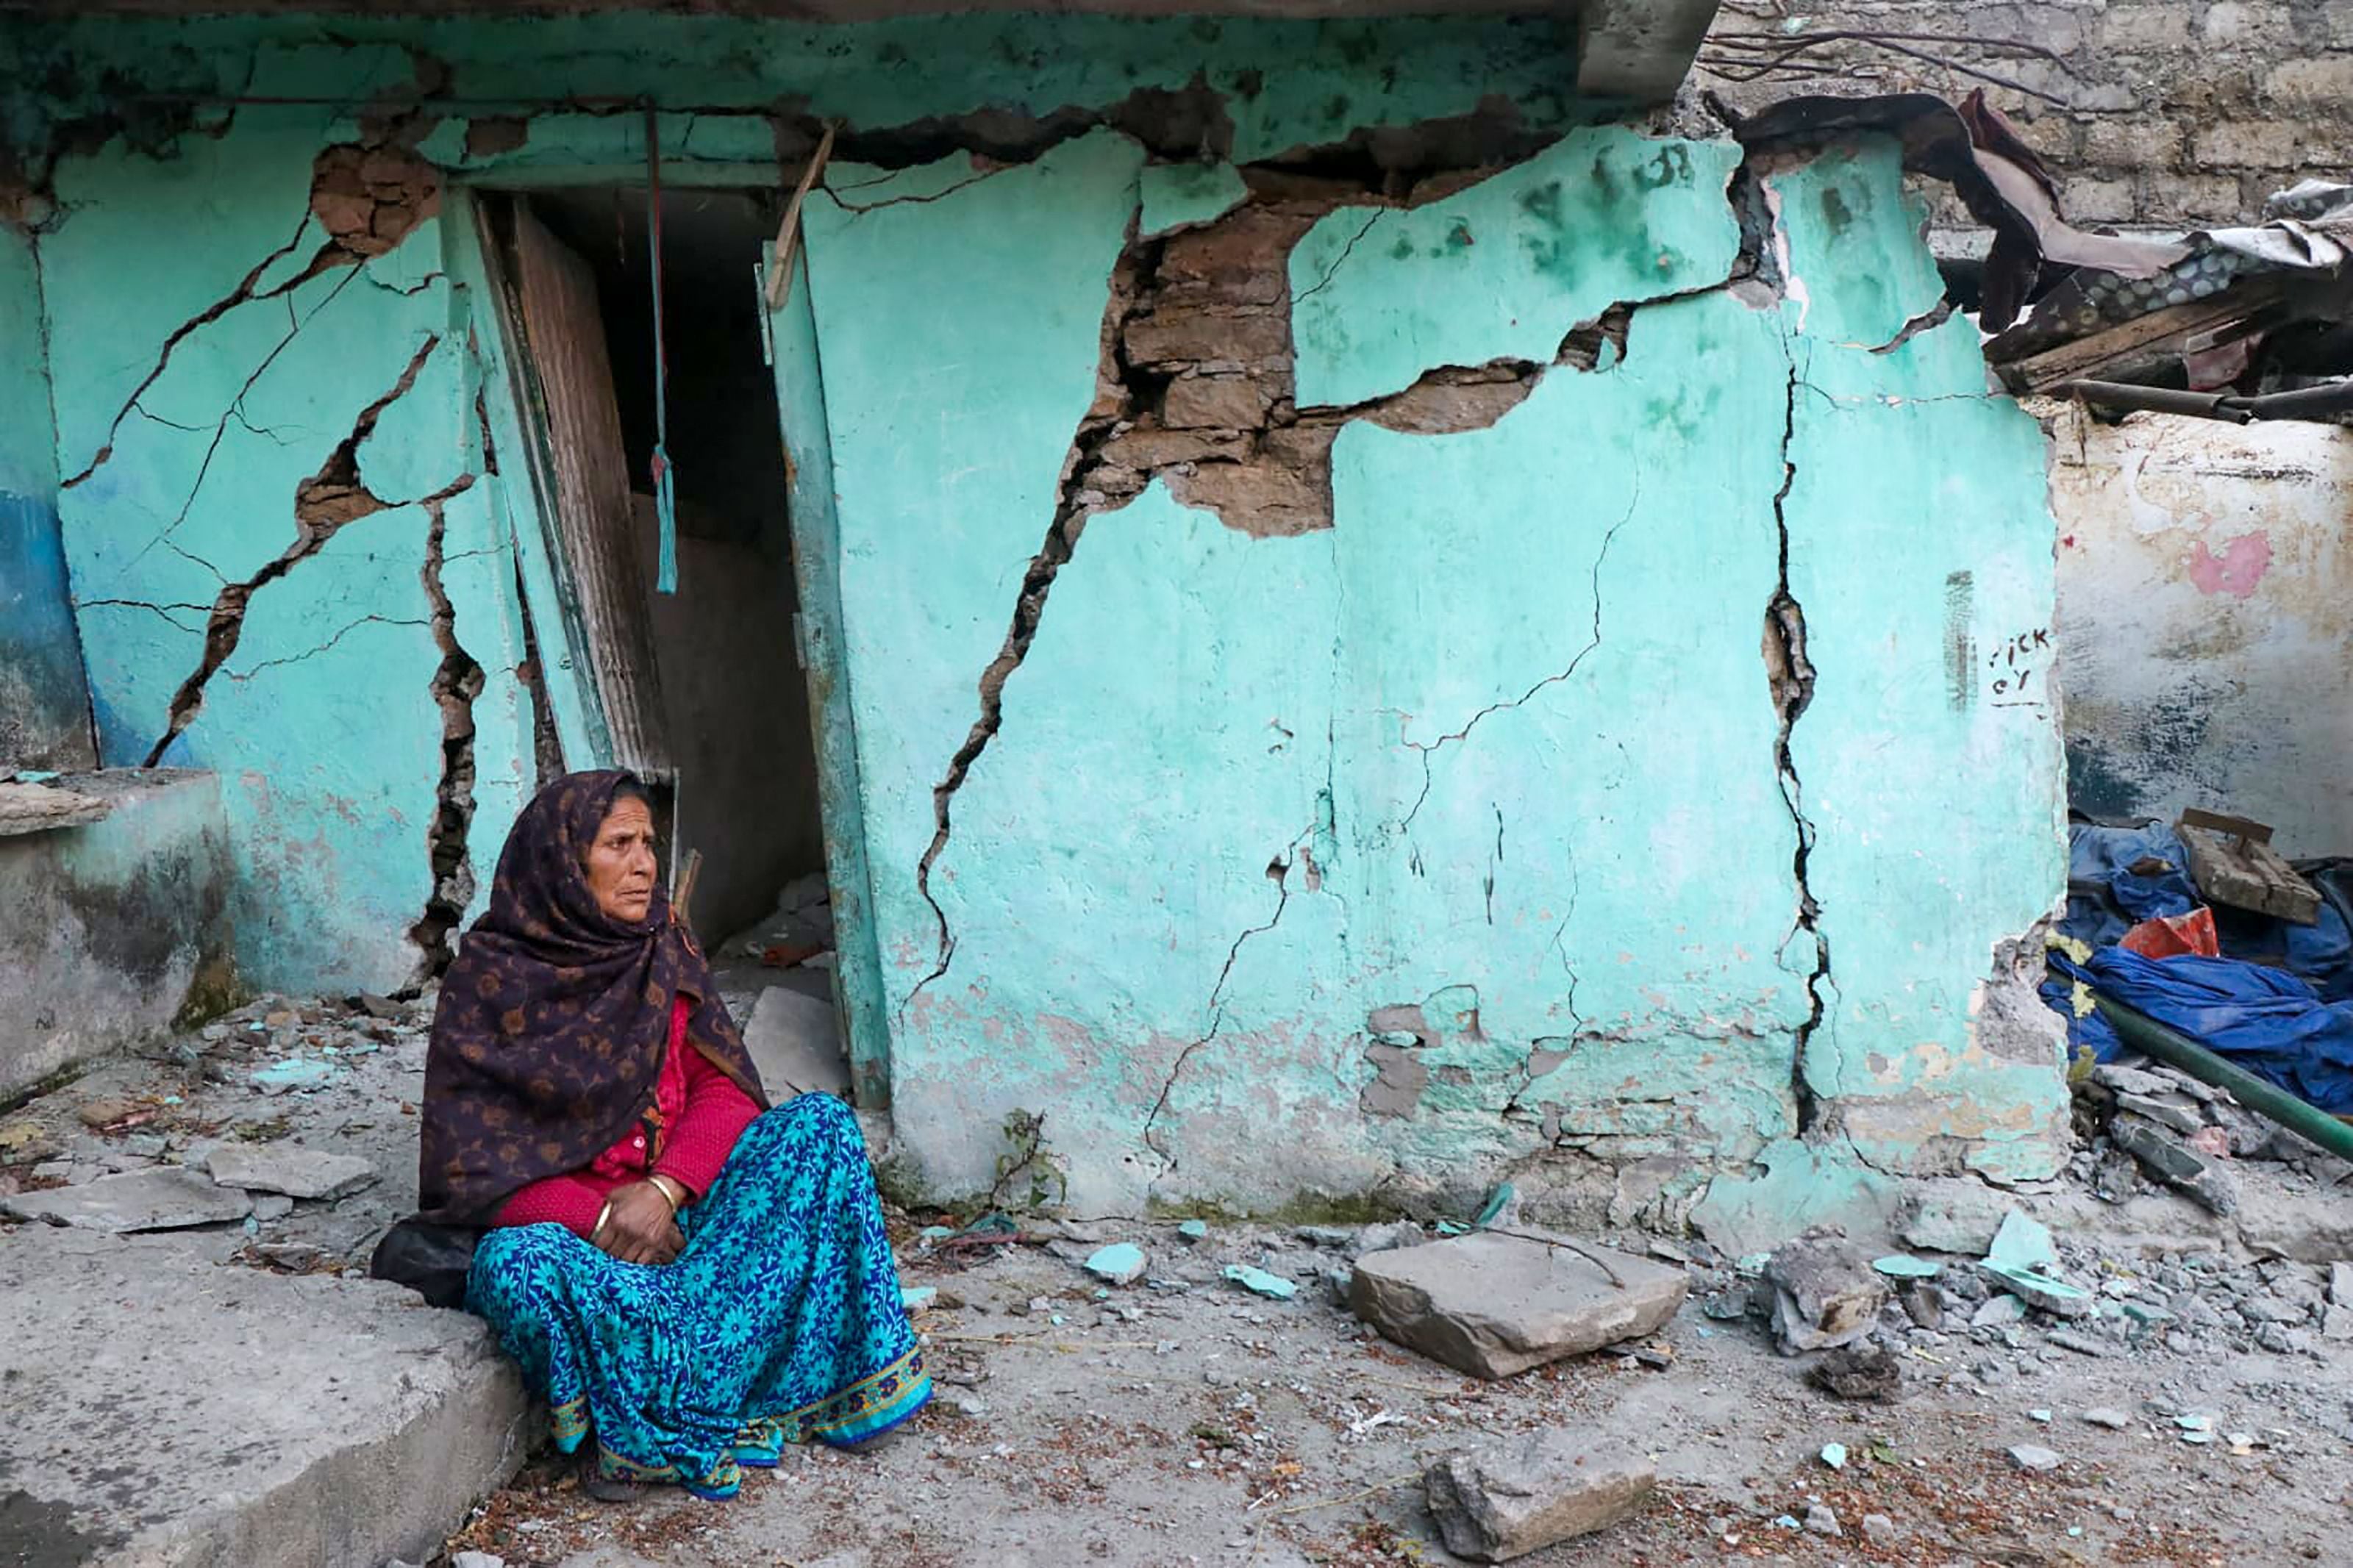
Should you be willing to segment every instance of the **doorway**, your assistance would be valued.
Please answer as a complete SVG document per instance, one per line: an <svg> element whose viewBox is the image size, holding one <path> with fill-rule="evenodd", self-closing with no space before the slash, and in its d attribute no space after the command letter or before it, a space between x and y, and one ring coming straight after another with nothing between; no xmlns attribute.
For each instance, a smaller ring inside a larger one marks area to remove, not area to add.
<svg viewBox="0 0 2353 1568"><path fill-rule="evenodd" d="M526 429L534 435L531 480L564 604L537 621L563 626L603 705L608 757L565 760L567 766L635 766L661 783L671 871L697 860L687 910L771 1090L849 1088L835 983L816 736L798 656L793 522L756 272L781 205L771 191L665 190L660 205L669 456L675 495L677 593L654 593L659 536L651 476L656 436L656 350L647 195L643 187L600 185L483 195L479 202Z"/></svg>

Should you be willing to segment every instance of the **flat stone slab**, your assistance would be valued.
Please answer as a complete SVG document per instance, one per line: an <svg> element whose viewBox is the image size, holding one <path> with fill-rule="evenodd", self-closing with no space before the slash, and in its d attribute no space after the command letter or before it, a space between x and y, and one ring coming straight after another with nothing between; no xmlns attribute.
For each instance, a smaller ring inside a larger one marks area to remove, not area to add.
<svg viewBox="0 0 2353 1568"><path fill-rule="evenodd" d="M0 1197L0 1215L115 1234L177 1229L240 1220L252 1211L252 1200L245 1193L218 1185L199 1173L175 1167L158 1168L108 1175L82 1184Z"/></svg>
<svg viewBox="0 0 2353 1568"><path fill-rule="evenodd" d="M215 1184L227 1187L280 1194L296 1199L326 1200L346 1195L374 1183L379 1176L374 1163L361 1157L282 1142L263 1145L226 1144L211 1152L206 1165Z"/></svg>
<svg viewBox="0 0 2353 1568"><path fill-rule="evenodd" d="M1448 1457L1424 1473L1425 1500L1448 1552L1476 1562L1504 1562L1608 1527L1631 1513L1656 1487L1654 1464L1630 1447L1561 1429L1545 1429L1472 1452Z"/></svg>
<svg viewBox="0 0 2353 1568"><path fill-rule="evenodd" d="M1532 1230L1514 1234L1482 1232L1362 1257L1356 1263L1348 1299L1357 1315L1390 1339L1466 1373L1493 1379L1657 1331L1677 1310L1688 1290L1685 1270ZM1593 1258L1607 1259L1607 1272Z"/></svg>
<svg viewBox="0 0 2353 1568"><path fill-rule="evenodd" d="M280 1275L213 1262L182 1240L23 1226L0 1233L0 1378L9 1418L0 1424L0 1521L29 1528L30 1563L182 1568L235 1563L240 1568L375 1568L391 1559L428 1562L473 1503L512 1474L536 1426L518 1378L476 1319L424 1307L412 1293L384 1282Z"/></svg>

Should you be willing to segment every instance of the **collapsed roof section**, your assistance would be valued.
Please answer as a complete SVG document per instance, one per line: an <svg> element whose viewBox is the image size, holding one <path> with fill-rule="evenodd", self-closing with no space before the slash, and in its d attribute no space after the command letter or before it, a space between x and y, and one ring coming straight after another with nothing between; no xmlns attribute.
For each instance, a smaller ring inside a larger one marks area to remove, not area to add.
<svg viewBox="0 0 2353 1568"><path fill-rule="evenodd" d="M2284 417L2342 420L2353 408L2353 184L2308 180L2271 197L2260 225L2198 231L2177 238L2106 235L2071 226L2060 212L2053 178L1999 111L1973 92L1957 106L1924 93L1859 98L1799 97L1741 121L1735 133L1750 148L1808 144L1854 132L1881 132L1902 142L1907 169L1947 182L1993 237L1984 266L1978 318L1989 365L2012 393L2073 395L2110 407L2158 409L2237 420Z"/></svg>

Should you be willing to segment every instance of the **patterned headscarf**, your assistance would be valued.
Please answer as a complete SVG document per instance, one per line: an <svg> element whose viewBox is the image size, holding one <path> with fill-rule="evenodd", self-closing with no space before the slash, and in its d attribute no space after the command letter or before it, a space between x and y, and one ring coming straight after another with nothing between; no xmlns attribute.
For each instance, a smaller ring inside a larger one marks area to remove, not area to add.
<svg viewBox="0 0 2353 1568"><path fill-rule="evenodd" d="M685 994L692 1003L687 1038L765 1107L758 1076L696 942L671 916L666 891L658 885L645 919L625 925L602 912L586 880L586 856L622 786L636 782L624 771L572 773L545 786L519 816L501 852L488 910L468 932L442 984L427 1066L420 1152L422 1217L447 1224L488 1224L509 1195L536 1180L582 1168L617 1141L651 1104L666 1052L672 998Z"/></svg>

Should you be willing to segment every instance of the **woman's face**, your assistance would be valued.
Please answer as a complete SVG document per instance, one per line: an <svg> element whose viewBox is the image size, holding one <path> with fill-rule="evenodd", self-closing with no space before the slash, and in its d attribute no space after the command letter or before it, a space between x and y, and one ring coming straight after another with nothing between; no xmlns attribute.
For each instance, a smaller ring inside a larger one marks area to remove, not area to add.
<svg viewBox="0 0 2353 1568"><path fill-rule="evenodd" d="M586 871L591 891L604 915L626 925L643 921L649 910L657 868L652 821L645 801L624 796L616 801L602 822L587 855Z"/></svg>

